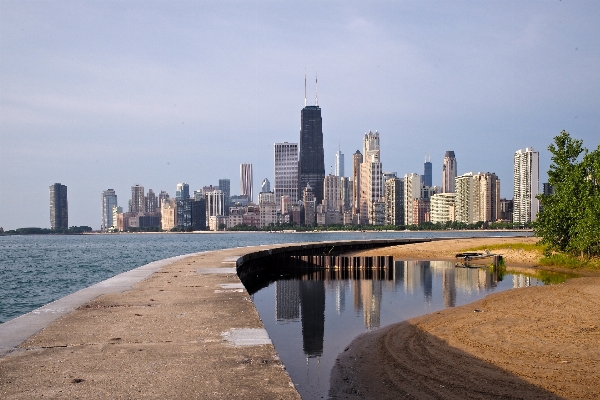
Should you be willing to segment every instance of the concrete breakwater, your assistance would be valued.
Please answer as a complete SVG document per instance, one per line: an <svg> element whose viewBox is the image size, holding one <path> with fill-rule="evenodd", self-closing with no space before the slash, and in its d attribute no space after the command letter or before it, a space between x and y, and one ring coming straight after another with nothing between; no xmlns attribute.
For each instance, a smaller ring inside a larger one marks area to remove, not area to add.
<svg viewBox="0 0 600 400"><path fill-rule="evenodd" d="M279 358L250 299L244 281L260 286L260 281L267 279L271 268L280 258L294 258L301 261L305 257L322 260L358 250L425 241L430 239L397 239L262 246L214 251L177 257L158 264L141 267L110 279L1 325L0 327L0 389L2 398L73 397L120 397L295 398L299 397Z"/></svg>

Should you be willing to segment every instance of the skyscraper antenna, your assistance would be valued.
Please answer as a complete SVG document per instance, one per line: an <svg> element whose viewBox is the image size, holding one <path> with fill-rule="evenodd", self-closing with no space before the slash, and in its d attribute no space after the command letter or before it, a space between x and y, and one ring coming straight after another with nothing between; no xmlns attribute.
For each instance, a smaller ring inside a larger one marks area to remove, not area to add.
<svg viewBox="0 0 600 400"><path fill-rule="evenodd" d="M305 69L305 90L304 103L304 107L308 106L307 105L306 87L306 67Z"/></svg>
<svg viewBox="0 0 600 400"><path fill-rule="evenodd" d="M318 106L318 83L317 74L315 75L316 87L316 93L315 102L315 106Z"/></svg>

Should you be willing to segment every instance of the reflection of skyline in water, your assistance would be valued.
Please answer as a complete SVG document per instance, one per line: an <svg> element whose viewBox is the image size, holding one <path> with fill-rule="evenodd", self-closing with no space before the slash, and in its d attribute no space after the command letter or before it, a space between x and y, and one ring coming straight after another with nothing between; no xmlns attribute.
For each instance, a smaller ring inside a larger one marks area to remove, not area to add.
<svg viewBox="0 0 600 400"><path fill-rule="evenodd" d="M356 314L362 314L364 328L368 330L378 329L381 325L381 304L384 291L389 291L413 294L422 291L424 305L430 305L435 296L433 288L436 281L441 281L442 296L444 307L455 307L458 293L467 295L493 290L497 284L497 278L489 268L457 268L444 261L395 261L389 274L380 274L364 272L353 275L344 275L358 277L358 279L339 279L344 274L318 272L306 274L301 278L281 280L275 283L275 297L276 319L277 323L301 322L304 354L309 358L321 356L323 349L325 318L326 290L335 295L335 309L338 316L346 312L346 292L351 291L353 309ZM513 276L513 287L530 286L530 278L519 276ZM378 276L386 279L377 279Z"/></svg>
<svg viewBox="0 0 600 400"><path fill-rule="evenodd" d="M304 398L326 397L329 386L328 374L334 366L336 357L361 333L449 307L459 306L479 299L489 292L540 284L537 279L507 274L505 280L500 282L497 275L487 268L457 268L452 262L424 261L397 261L392 263L390 268L384 270L346 269L314 269L291 268L286 264L272 274L281 279L266 286L252 295L257 309L281 359L299 391Z"/></svg>

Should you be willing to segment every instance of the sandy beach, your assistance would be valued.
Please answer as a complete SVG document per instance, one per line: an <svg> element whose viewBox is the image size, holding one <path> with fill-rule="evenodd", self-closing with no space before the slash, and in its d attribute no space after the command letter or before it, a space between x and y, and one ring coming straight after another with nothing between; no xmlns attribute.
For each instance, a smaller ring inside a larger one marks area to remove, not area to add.
<svg viewBox="0 0 600 400"><path fill-rule="evenodd" d="M480 399L497 398L550 399L554 398L585 399L600 398L600 278L595 271L583 271L582 276L557 285L522 288L489 295L483 299L461 307L451 308L396 324L363 335L354 340L339 357L331 375L331 398L431 398ZM361 253L393 255L396 259L424 259L451 260L458 251L493 243L534 243L537 238L486 238L482 239L462 239L400 246ZM502 249L509 268L535 271L541 269L535 266L540 254L534 251Z"/></svg>

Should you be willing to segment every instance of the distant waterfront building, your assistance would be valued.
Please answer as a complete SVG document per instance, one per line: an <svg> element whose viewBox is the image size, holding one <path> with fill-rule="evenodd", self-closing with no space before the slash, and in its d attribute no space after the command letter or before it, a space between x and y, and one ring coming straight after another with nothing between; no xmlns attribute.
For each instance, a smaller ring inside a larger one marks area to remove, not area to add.
<svg viewBox="0 0 600 400"><path fill-rule="evenodd" d="M131 187L132 194L130 202L129 212L134 213L145 212L146 203L145 198L145 194L144 187L137 184Z"/></svg>
<svg viewBox="0 0 600 400"><path fill-rule="evenodd" d="M539 191L539 153L532 148L527 148L524 150L519 150L514 153L514 187L513 220L514 223L524 224L536 221L539 208L539 201L536 197Z"/></svg>
<svg viewBox="0 0 600 400"><path fill-rule="evenodd" d="M339 178L339 195L340 199L339 205L342 209L339 211L346 212L351 212L352 208L351 202L352 204L353 182L347 177L343 176Z"/></svg>
<svg viewBox="0 0 600 400"><path fill-rule="evenodd" d="M277 212L275 196L274 192L261 192L259 196L260 228L268 227L277 223Z"/></svg>
<svg viewBox="0 0 600 400"><path fill-rule="evenodd" d="M413 224L418 225L424 222L428 222L430 219L430 198L419 198L413 200Z"/></svg>
<svg viewBox="0 0 600 400"><path fill-rule="evenodd" d="M363 162L363 156L358 149L353 155L353 166L352 179L353 183L352 194L352 211L354 215L358 215L360 212L360 176L361 166Z"/></svg>
<svg viewBox="0 0 600 400"><path fill-rule="evenodd" d="M298 196L302 197L304 191L309 183L315 198L316 204L320 204L323 199L323 180L325 176L323 139L321 109L318 105L318 99L315 99L315 106L305 106L301 111L301 123L299 147L299 179Z"/></svg>
<svg viewBox="0 0 600 400"><path fill-rule="evenodd" d="M394 177L396 178L387 179L384 185L385 189L385 193L384 197L385 201L385 224L399 226L404 225L404 183L402 179Z"/></svg>
<svg viewBox="0 0 600 400"><path fill-rule="evenodd" d="M112 227L117 225L115 219L113 223L113 207L117 207L117 197L116 193L114 189L108 189L103 191L101 196L102 208L102 216L101 231L106 232Z"/></svg>
<svg viewBox="0 0 600 400"><path fill-rule="evenodd" d="M108 229L112 231L117 230L118 230L118 216L123 213L123 208L116 205L112 207L112 221L113 225Z"/></svg>
<svg viewBox="0 0 600 400"><path fill-rule="evenodd" d="M55 183L49 187L50 189L50 221L51 229L68 229L68 209L67 190L67 186L59 183Z"/></svg>
<svg viewBox="0 0 600 400"><path fill-rule="evenodd" d="M430 201L430 222L435 223L433 224L439 223L444 224L447 222L455 220L455 207L456 193L438 193L431 196Z"/></svg>
<svg viewBox="0 0 600 400"><path fill-rule="evenodd" d="M159 208L161 207L162 203L166 200L170 198L169 194L165 191L161 191L158 196L158 204Z"/></svg>
<svg viewBox="0 0 600 400"><path fill-rule="evenodd" d="M414 221L413 214L413 201L421 197L421 176L415 172L410 174L405 174L404 179L404 224L407 225L418 224Z"/></svg>
<svg viewBox="0 0 600 400"><path fill-rule="evenodd" d="M155 213L159 211L160 211L158 199L152 189L149 189L145 198L145 211L148 213Z"/></svg>
<svg viewBox="0 0 600 400"><path fill-rule="evenodd" d="M244 163L240 165L240 194L243 196L247 196L249 202L252 203L253 201L253 181L252 164L248 163Z"/></svg>
<svg viewBox="0 0 600 400"><path fill-rule="evenodd" d="M446 151L443 164L442 190L443 193L451 193L455 192L455 179L457 176L457 163L454 151Z"/></svg>
<svg viewBox="0 0 600 400"><path fill-rule="evenodd" d="M218 189L222 191L224 195L224 196L226 215L228 215L228 211L230 202L231 191L230 190L230 179L222 178L223 179L219 179L219 184Z"/></svg>
<svg viewBox="0 0 600 400"><path fill-rule="evenodd" d="M339 150L338 150L335 155L335 170L334 174L339 177L341 177L345 176L344 173L344 154Z"/></svg>
<svg viewBox="0 0 600 400"><path fill-rule="evenodd" d="M422 177L422 184L429 187L432 187L432 163L426 159L424 163L424 173Z"/></svg>
<svg viewBox="0 0 600 400"><path fill-rule="evenodd" d="M175 199L165 199L161 204L161 229L164 231L169 231L177 226L177 213L176 209L177 203Z"/></svg>
<svg viewBox="0 0 600 400"><path fill-rule="evenodd" d="M509 222L513 223L513 199L507 199L501 198L500 201L499 205L500 211L500 219L503 221Z"/></svg>
<svg viewBox="0 0 600 400"><path fill-rule="evenodd" d="M216 189L214 190L205 192L206 216L204 221L208 224L210 221L210 217L225 216L225 198L224 193L220 190Z"/></svg>
<svg viewBox="0 0 600 400"><path fill-rule="evenodd" d="M314 226L316 223L316 201L310 184L307 184L303 192L302 200L304 207L304 224L308 226Z"/></svg>
<svg viewBox="0 0 600 400"><path fill-rule="evenodd" d="M190 198L189 189L189 185L186 183L178 183L176 187L176 196L175 196L177 200L189 199Z"/></svg>
<svg viewBox="0 0 600 400"><path fill-rule="evenodd" d="M263 179L261 186L261 192L265 193L266 192L270 192L270 181L266 178Z"/></svg>
<svg viewBox="0 0 600 400"><path fill-rule="evenodd" d="M340 179L338 176L329 174L324 179L324 197L323 204L327 206L325 211L333 211L331 210L341 211L342 205L340 191Z"/></svg>
<svg viewBox="0 0 600 400"><path fill-rule="evenodd" d="M289 196L291 202L295 204L298 200L299 187L298 189L298 144L285 142L283 143L275 143L274 148L274 191L276 199L277 208L282 209L281 200L282 196Z"/></svg>

